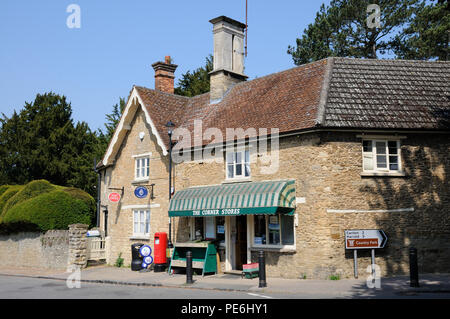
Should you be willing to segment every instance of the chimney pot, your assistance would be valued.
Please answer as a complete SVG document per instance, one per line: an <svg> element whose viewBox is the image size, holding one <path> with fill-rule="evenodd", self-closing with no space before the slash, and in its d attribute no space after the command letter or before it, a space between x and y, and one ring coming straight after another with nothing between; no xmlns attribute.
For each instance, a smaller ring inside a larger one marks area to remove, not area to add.
<svg viewBox="0 0 450 319"><path fill-rule="evenodd" d="M178 66L171 63L171 56L165 56L165 62L155 62L152 66L155 72L155 89L160 91L172 94L174 93L174 85L175 71Z"/></svg>

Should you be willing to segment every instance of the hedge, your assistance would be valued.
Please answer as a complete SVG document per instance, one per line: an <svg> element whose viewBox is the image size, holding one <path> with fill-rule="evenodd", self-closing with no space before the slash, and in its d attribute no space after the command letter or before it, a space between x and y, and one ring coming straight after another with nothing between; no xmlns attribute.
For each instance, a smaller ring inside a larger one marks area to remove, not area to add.
<svg viewBox="0 0 450 319"><path fill-rule="evenodd" d="M0 224L5 211L4 207L9 200L11 198L19 192L24 186L22 185L5 185L1 186L6 190L0 195Z"/></svg>
<svg viewBox="0 0 450 319"><path fill-rule="evenodd" d="M4 207L5 212L15 205L22 202L32 198L41 194L49 192L57 188L46 180L36 180L28 183L23 188L7 201L6 205Z"/></svg>
<svg viewBox="0 0 450 319"><path fill-rule="evenodd" d="M90 225L94 216L94 212L91 207L95 205L93 198L91 203L73 197L67 192L63 190L55 190L48 193L45 193L20 203L9 209L5 214L2 221L5 224L10 224L23 223L36 225L40 231L44 232L53 229L68 229L69 224L81 223Z"/></svg>
<svg viewBox="0 0 450 319"><path fill-rule="evenodd" d="M53 229L68 229L68 225L78 223L93 225L95 218L95 213L96 207L94 199L88 194L80 189L64 187L51 184L47 181L43 180L31 181L26 185L6 185L0 186L0 233L6 234L24 231L40 231L44 232Z"/></svg>

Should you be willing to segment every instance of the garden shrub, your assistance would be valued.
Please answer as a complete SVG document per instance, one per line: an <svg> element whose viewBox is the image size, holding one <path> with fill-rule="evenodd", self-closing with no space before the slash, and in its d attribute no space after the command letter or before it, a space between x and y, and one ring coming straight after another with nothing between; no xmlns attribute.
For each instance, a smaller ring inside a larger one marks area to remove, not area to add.
<svg viewBox="0 0 450 319"><path fill-rule="evenodd" d="M21 185L5 185L3 186L7 186L5 191L0 195L0 223L1 221L5 211L4 208L7 202L15 195L25 186Z"/></svg>
<svg viewBox="0 0 450 319"><path fill-rule="evenodd" d="M96 206L93 198L85 200L73 197L70 193L62 189L57 189L50 192L44 193L19 203L7 210L3 217L2 223L13 225L18 223L22 223L36 225L39 230L43 232L53 229L68 229L69 224L81 223L91 225L94 215L95 210L91 209Z"/></svg>
<svg viewBox="0 0 450 319"><path fill-rule="evenodd" d="M9 210L13 206L32 198L41 194L49 192L55 189L55 186L45 180L36 180L28 183L18 192L12 197L8 200L4 207L5 212Z"/></svg>
<svg viewBox="0 0 450 319"><path fill-rule="evenodd" d="M1 185L0 188L0 196L11 186L9 185Z"/></svg>

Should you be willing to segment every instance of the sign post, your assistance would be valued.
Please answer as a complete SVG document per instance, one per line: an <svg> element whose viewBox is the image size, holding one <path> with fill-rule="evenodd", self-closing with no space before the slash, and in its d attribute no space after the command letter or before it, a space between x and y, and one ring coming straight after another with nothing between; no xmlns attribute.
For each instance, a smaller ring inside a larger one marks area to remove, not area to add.
<svg viewBox="0 0 450 319"><path fill-rule="evenodd" d="M353 249L354 253L354 274L355 278L358 278L357 257L357 249L371 249L371 254L372 276L375 271L375 249L384 248L387 241L387 237L383 230L375 229L367 229L363 230L345 230L345 249Z"/></svg>

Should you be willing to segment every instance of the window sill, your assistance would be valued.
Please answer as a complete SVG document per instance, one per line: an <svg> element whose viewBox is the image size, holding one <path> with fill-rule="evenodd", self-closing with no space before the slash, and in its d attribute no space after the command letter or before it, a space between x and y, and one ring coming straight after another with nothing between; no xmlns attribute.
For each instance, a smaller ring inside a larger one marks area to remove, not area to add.
<svg viewBox="0 0 450 319"><path fill-rule="evenodd" d="M222 184L233 183L246 182L250 182L252 181L251 177L244 177L240 178L237 178L227 179L222 182Z"/></svg>
<svg viewBox="0 0 450 319"><path fill-rule="evenodd" d="M291 246L281 246L277 247L265 246L254 246L250 247L251 252L252 251L261 251L259 250L271 252L290 253L293 253L297 251L295 247Z"/></svg>
<svg viewBox="0 0 450 319"><path fill-rule="evenodd" d="M401 172L362 172L361 175L363 177L405 177L407 176L405 172L403 171Z"/></svg>
<svg viewBox="0 0 450 319"><path fill-rule="evenodd" d="M141 235L134 235L128 238L131 240L150 240L150 237L149 236Z"/></svg>
<svg viewBox="0 0 450 319"><path fill-rule="evenodd" d="M142 183L149 182L149 178L144 178L146 179L136 179L131 182L131 184L138 184Z"/></svg>

